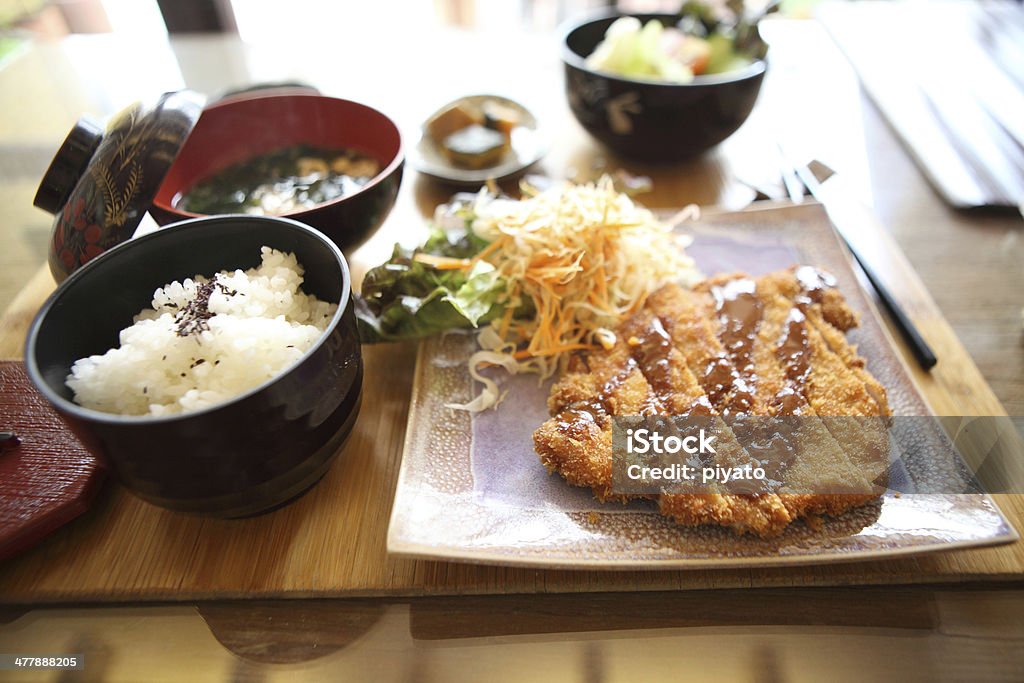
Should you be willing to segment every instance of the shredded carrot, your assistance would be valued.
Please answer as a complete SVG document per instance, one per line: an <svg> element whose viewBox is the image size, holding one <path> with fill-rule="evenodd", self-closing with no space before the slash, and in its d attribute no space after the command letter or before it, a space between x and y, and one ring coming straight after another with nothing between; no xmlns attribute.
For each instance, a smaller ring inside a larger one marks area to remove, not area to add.
<svg viewBox="0 0 1024 683"><path fill-rule="evenodd" d="M504 246L508 239L508 236L503 235L489 244L482 250L470 259L470 263L473 264L485 258L498 249Z"/></svg>
<svg viewBox="0 0 1024 683"><path fill-rule="evenodd" d="M452 270L465 269L470 267L474 264L471 259L460 259L423 253L417 253L412 259L429 265L439 270Z"/></svg>

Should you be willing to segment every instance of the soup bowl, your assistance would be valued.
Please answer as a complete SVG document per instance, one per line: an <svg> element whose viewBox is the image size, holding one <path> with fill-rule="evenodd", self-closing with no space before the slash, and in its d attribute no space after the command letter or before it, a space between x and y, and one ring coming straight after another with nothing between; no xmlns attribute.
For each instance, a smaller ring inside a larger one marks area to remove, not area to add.
<svg viewBox="0 0 1024 683"><path fill-rule="evenodd" d="M285 217L225 216L187 220L116 246L71 274L45 303L30 327L25 350L26 371L34 384L127 489L148 502L174 510L225 517L242 517L266 512L301 495L324 475L355 423L360 403L363 367L355 319L348 266L339 248L318 231ZM294 254L304 269L303 291L339 305L323 336L297 362L272 379L219 404L198 411L164 416L112 414L86 408L76 403L66 380L74 361L118 347L120 330L132 325L134 316L149 306L155 289L172 281L259 265L262 245Z"/></svg>
<svg viewBox="0 0 1024 683"><path fill-rule="evenodd" d="M167 172L154 198L150 211L158 223L164 224L202 215L180 208L181 197L195 184L231 166L273 151L300 145L331 150L348 149L368 156L376 161L381 170L363 186L338 198L303 209L281 214L317 228L344 250L353 250L378 229L394 205L403 175L404 156L400 132L395 123L381 112L358 102L324 96L311 89L292 88L279 90L259 90L230 96L205 108Z"/></svg>

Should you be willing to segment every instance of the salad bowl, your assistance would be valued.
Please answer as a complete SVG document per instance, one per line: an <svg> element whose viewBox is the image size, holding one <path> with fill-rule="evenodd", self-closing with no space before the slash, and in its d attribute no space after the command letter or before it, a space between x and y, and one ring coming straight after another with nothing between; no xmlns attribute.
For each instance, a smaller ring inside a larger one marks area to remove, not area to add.
<svg viewBox="0 0 1024 683"><path fill-rule="evenodd" d="M587 19L570 27L564 37L562 48L566 92L571 111L579 123L597 140L623 157L652 162L675 162L696 156L712 148L733 134L748 118L758 97L766 70L764 43L756 35L746 55L749 59L745 66L717 74L697 75L691 82L681 83L616 75L591 67L587 59L604 39L609 28L622 15L611 13ZM667 26L673 25L680 17L670 14L639 14L634 16L644 24L655 19Z"/></svg>

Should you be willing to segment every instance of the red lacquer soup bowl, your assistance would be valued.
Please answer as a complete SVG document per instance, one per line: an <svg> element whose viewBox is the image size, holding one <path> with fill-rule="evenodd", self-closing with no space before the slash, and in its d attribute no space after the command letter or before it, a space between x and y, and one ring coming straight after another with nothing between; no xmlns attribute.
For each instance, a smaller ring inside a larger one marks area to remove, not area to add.
<svg viewBox="0 0 1024 683"><path fill-rule="evenodd" d="M318 229L344 250L353 250L379 228L395 203L403 172L404 158L400 133L397 127L387 116L372 108L353 101L323 96L307 90L285 93L270 91L231 97L206 108L171 166L154 199L150 212L159 223L164 224L201 215L177 208L181 197L195 184L231 166L280 149L301 145L322 149L348 149L369 156L378 162L380 171L361 188L342 197L301 210L282 214Z"/></svg>

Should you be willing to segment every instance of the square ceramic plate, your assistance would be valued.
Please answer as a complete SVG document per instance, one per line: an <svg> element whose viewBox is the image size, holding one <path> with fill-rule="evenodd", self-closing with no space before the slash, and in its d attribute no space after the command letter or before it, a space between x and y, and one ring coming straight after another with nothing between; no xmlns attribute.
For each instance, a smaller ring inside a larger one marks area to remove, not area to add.
<svg viewBox="0 0 1024 683"><path fill-rule="evenodd" d="M557 475L548 476L533 449L532 432L548 417L545 402L549 387L528 376L505 378L508 395L498 409L475 415L444 408L445 404L466 402L474 389L465 364L475 345L472 335L451 334L425 341L420 345L402 465L389 528L388 551L397 555L452 561L572 569L666 569L820 563L871 559L1014 541L1018 536L989 497L983 494L892 494L813 528L799 521L773 540L738 535L719 527L680 528L657 513L652 504L640 501L626 506L597 503L588 490L570 487ZM886 386L895 416L928 416L929 411L859 283L823 211L816 207L794 207L728 215L685 227L695 238L688 251L704 273L744 271L755 276L798 263L813 264L834 273L849 304L862 314L861 326L848 334L867 361L868 369Z"/></svg>

